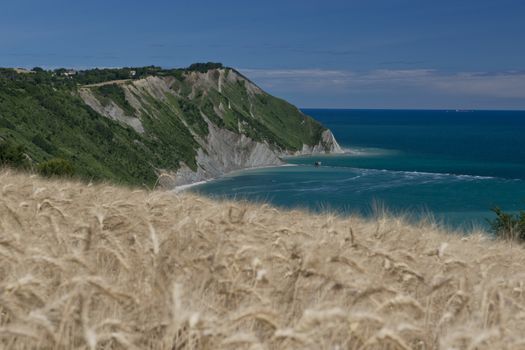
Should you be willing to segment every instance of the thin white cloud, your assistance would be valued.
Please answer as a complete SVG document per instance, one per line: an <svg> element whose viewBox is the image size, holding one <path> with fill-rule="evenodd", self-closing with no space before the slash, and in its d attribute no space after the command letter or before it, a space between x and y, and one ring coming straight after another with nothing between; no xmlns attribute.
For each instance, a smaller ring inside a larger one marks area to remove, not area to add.
<svg viewBox="0 0 525 350"><path fill-rule="evenodd" d="M433 84L438 88L444 91L473 95L507 98L525 98L525 73L515 73L483 74L475 74L463 73L448 77L439 77L433 80Z"/></svg>
<svg viewBox="0 0 525 350"><path fill-rule="evenodd" d="M406 69L402 70L386 69L381 69L364 72L341 70L305 69L241 69L240 71L264 87L275 88L288 90L293 89L298 92L305 90L311 92L316 90L337 89L346 89L350 90L363 89L375 89L380 90L417 88L433 93L498 98L525 99L525 72L516 71L491 73L487 72L469 72L447 73L432 69Z"/></svg>
<svg viewBox="0 0 525 350"><path fill-rule="evenodd" d="M414 69L398 70L384 69L380 69L369 72L362 75L364 79L371 80L407 80L414 79L427 78L435 74L435 70L429 69Z"/></svg>
<svg viewBox="0 0 525 350"><path fill-rule="evenodd" d="M241 72L251 78L276 78L280 79L287 78L322 78L347 77L353 73L348 71L336 70L310 69L239 69Z"/></svg>

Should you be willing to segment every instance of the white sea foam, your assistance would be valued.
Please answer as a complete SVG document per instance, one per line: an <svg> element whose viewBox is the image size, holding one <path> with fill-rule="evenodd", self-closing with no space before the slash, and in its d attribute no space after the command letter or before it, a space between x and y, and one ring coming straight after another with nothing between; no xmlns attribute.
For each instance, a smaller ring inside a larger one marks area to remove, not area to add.
<svg viewBox="0 0 525 350"><path fill-rule="evenodd" d="M496 177L488 176L472 175L464 174L444 173L440 173L417 171L406 171L400 170L380 169L360 168L337 166L323 166L326 167L348 169L358 173L362 175L385 174L392 174L404 176L406 178L413 178L430 177L434 179L441 179L453 177L462 180L482 180L499 179Z"/></svg>
<svg viewBox="0 0 525 350"><path fill-rule="evenodd" d="M194 182L189 184L176 186L176 187L172 189L173 192L178 193L186 190L193 187L204 184L213 180L211 178L210 180Z"/></svg>
<svg viewBox="0 0 525 350"><path fill-rule="evenodd" d="M344 152L343 155L360 157L371 156L375 156L390 155L399 153L401 152L396 150L390 149L374 148L360 147L348 147L343 149ZM341 156L340 153L339 156ZM334 155L337 156L339 155Z"/></svg>

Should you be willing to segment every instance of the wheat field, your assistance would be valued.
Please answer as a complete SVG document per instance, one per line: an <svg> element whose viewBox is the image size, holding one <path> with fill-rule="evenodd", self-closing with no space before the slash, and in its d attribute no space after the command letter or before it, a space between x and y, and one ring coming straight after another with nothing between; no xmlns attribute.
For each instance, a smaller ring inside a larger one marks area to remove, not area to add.
<svg viewBox="0 0 525 350"><path fill-rule="evenodd" d="M401 219L384 215L367 220L356 217L338 217L333 214L314 215L301 211L282 211L267 205L210 200L193 195L131 189L102 184L91 185L75 182L46 180L5 170L0 172L0 348L9 349L525 349L525 250L515 243L495 241L480 233L463 236L442 231L431 223L409 225Z"/></svg>

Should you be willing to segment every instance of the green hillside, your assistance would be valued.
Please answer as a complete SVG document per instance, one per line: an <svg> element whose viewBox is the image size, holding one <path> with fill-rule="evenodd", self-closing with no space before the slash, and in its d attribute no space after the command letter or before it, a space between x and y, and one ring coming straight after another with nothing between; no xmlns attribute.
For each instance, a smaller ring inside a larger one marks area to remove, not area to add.
<svg viewBox="0 0 525 350"><path fill-rule="evenodd" d="M160 170L177 170L182 162L193 170L197 168L196 157L198 149L209 133L209 123L238 134L244 134L254 140L266 143L279 152L300 150L303 144L312 145L319 143L324 127L288 103L265 93L233 69L214 64L197 64L185 69L164 70L157 67L102 69L74 72L63 69L48 71L40 69L23 72L7 69L0 69L0 141L23 147L32 167L57 157L69 161L79 177L97 180L106 179L126 184L153 185ZM89 106L81 96L80 91L94 98L102 108L116 109L127 118L135 120L143 129L132 128L124 122L111 119ZM159 93L154 84L167 88Z"/></svg>

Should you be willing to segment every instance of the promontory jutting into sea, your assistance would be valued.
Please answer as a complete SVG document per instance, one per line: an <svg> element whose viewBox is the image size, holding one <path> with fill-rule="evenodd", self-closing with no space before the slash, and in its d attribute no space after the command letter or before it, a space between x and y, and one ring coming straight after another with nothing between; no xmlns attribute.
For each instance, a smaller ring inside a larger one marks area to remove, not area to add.
<svg viewBox="0 0 525 350"><path fill-rule="evenodd" d="M500 207L510 212L517 212L525 206L525 151L524 143L525 127L525 112L516 111L399 110L330 110L312 109L303 111L320 121L332 131L345 152L341 154L283 158L284 162L295 167L276 167L239 172L195 188L196 192L230 198L242 198L272 203L284 207L305 207L315 211L329 210L341 213L375 214L378 208L418 219L430 217L455 228L467 229L476 226L487 227L487 219L493 219L491 208Z"/></svg>

